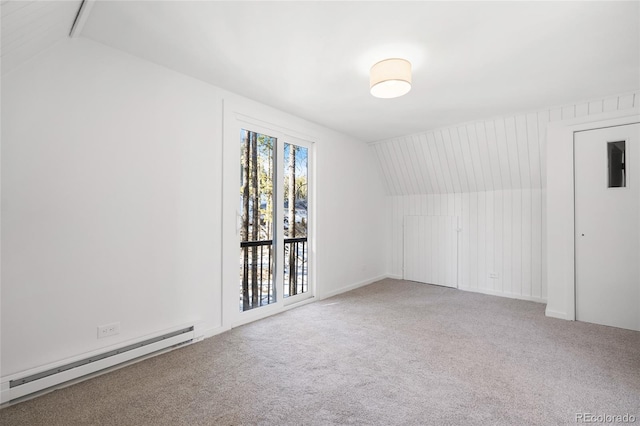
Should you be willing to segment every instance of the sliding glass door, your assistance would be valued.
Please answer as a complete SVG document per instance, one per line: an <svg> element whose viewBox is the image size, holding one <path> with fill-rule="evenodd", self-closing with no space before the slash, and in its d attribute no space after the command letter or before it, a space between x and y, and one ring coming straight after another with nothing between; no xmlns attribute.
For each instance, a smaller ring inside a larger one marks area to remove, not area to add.
<svg viewBox="0 0 640 426"><path fill-rule="evenodd" d="M233 322L243 322L242 317L253 318L260 315L256 311L278 311L289 305L313 296L310 255L311 203L310 168L311 144L276 132L247 125L240 128L239 141L239 192L237 214L237 232L239 239L238 276L235 303L238 314Z"/></svg>

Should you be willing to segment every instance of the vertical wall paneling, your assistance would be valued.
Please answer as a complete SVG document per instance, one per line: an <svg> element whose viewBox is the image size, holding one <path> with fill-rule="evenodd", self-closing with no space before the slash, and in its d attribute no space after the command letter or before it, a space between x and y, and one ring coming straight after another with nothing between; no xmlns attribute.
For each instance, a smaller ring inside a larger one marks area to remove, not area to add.
<svg viewBox="0 0 640 426"><path fill-rule="evenodd" d="M531 180L530 185L531 188L541 188L541 160L539 139L538 130L538 117L536 113L531 113L526 115L526 123L528 154L529 167Z"/></svg>
<svg viewBox="0 0 640 426"><path fill-rule="evenodd" d="M564 120L575 118L575 105L570 105L561 108L561 119Z"/></svg>
<svg viewBox="0 0 640 426"><path fill-rule="evenodd" d="M495 188L493 184L493 177L491 169L491 164L489 158L490 152L488 147L486 127L485 127L484 123L477 123L475 126L475 131L477 139L477 145L479 150L481 163L481 167L483 174L484 185L486 191L493 191Z"/></svg>
<svg viewBox="0 0 640 426"><path fill-rule="evenodd" d="M480 155L475 126L470 125L466 126L465 125L469 147L471 158L472 166L475 178L474 178L477 183L477 191L482 191L486 190L483 172L483 168L482 163L480 159Z"/></svg>
<svg viewBox="0 0 640 426"><path fill-rule="evenodd" d="M610 98L604 99L603 104L603 112L607 112L614 111L618 109L619 101L619 97L614 97Z"/></svg>
<svg viewBox="0 0 640 426"><path fill-rule="evenodd" d="M470 253L471 249L470 242L470 193L462 193L462 227L463 231L461 236L462 242L462 250L460 260L462 263L462 280L459 284L459 286L466 287L470 287Z"/></svg>
<svg viewBox="0 0 640 426"><path fill-rule="evenodd" d="M401 195L405 195L403 184L403 182L401 182L402 176L398 171L399 167L397 163L395 152L396 146L398 144L383 144L384 155L385 155L391 173L394 190L393 192Z"/></svg>
<svg viewBox="0 0 640 426"><path fill-rule="evenodd" d="M452 193L456 191L453 184L452 171L447 157L446 152L442 138L441 132L432 132L435 151L438 156L440 165L443 175L445 183L446 193Z"/></svg>
<svg viewBox="0 0 640 426"><path fill-rule="evenodd" d="M542 289L542 261L543 263L542 250L542 221L543 214L542 205L542 189L536 188L532 190L532 205L531 228L531 265L532 269L531 273L532 287L531 297L535 298L543 298Z"/></svg>
<svg viewBox="0 0 640 426"><path fill-rule="evenodd" d="M445 174L443 170L441 159L438 153L433 133L429 132L426 136L427 140L427 146L431 155L431 157L435 173L437 177L439 189L438 193L447 193L448 191Z"/></svg>
<svg viewBox="0 0 640 426"><path fill-rule="evenodd" d="M412 193L411 183L409 171L407 170L405 154L402 153L402 146L401 142L392 146L392 158L394 166L401 169L400 179L398 181L401 188L402 194L407 195Z"/></svg>
<svg viewBox="0 0 640 426"><path fill-rule="evenodd" d="M454 208L453 215L457 217L456 224L456 228L457 234L456 238L457 242L456 253L456 257L458 260L458 264L456 272L456 281L459 286L463 276L462 247L462 206L462 202L463 194L458 193L453 195L454 201Z"/></svg>
<svg viewBox="0 0 640 426"><path fill-rule="evenodd" d="M546 152L547 139L546 128L550 120L550 112L546 110L537 113L538 127L538 133L537 131L539 150L540 172L540 176L541 188L546 188L546 161L544 161L544 157Z"/></svg>
<svg viewBox="0 0 640 426"><path fill-rule="evenodd" d="M374 143L372 147L386 189L390 197L388 235L390 239L390 275L403 276L403 221L405 216L459 217L453 228L461 228L456 237L456 257L459 261L453 272L446 268L436 268L427 262L423 268L430 270L430 280L446 279L455 272L459 288L540 301L547 300L546 276L545 235L547 126L550 122L603 113L619 109L638 108L639 98L637 92L579 103L460 125ZM442 237L440 229L432 223L430 228L423 224L420 232L429 237L429 241L421 241L418 249L427 254L431 262Z"/></svg>
<svg viewBox="0 0 640 426"><path fill-rule="evenodd" d="M460 139L458 132L456 128L448 129L449 138L450 138L453 151L453 157L455 162L457 166L457 172L459 176L461 192L469 192L469 184L467 175L466 171L464 167L464 162L460 161L463 157Z"/></svg>
<svg viewBox="0 0 640 426"><path fill-rule="evenodd" d="M559 121L563 119L562 114L562 108L554 108L550 110L550 121Z"/></svg>
<svg viewBox="0 0 640 426"><path fill-rule="evenodd" d="M493 230L494 252L494 266L493 270L497 275L494 282L493 290L498 293L503 293L503 283L504 279L503 266L503 222L503 212L504 206L503 197L504 191L496 191L494 194L494 200L493 217L494 223Z"/></svg>
<svg viewBox="0 0 640 426"><path fill-rule="evenodd" d="M379 172L382 178L382 179L386 193L393 193L390 183L390 177L388 169L386 165L386 158L379 152L383 149L382 145L378 144L379 145L373 145L372 147L374 154L378 160L377 163Z"/></svg>
<svg viewBox="0 0 640 426"><path fill-rule="evenodd" d="M476 250L477 254L477 267L478 271L477 276L478 278L476 288L487 288L487 246L486 223L486 191L477 192L477 211L476 215L477 219L477 246Z"/></svg>
<svg viewBox="0 0 640 426"><path fill-rule="evenodd" d="M523 241L522 226L523 217L522 216L522 191L512 191L511 222L512 233L511 237L512 259L512 272L511 276L512 286L512 293L525 295L522 292L522 247L521 242Z"/></svg>
<svg viewBox="0 0 640 426"><path fill-rule="evenodd" d="M634 93L625 95L619 97L618 104L618 108L616 109L628 109L633 107L634 103Z"/></svg>
<svg viewBox="0 0 640 426"><path fill-rule="evenodd" d="M398 190L394 183L394 178L393 169L390 163L388 151L388 144L378 144L373 147L375 147L374 154L377 156L380 166L384 172L385 181L390 194L397 194Z"/></svg>
<svg viewBox="0 0 640 426"><path fill-rule="evenodd" d="M512 266L514 254L512 248L512 237L513 233L512 220L513 215L512 208L512 198L513 190L503 192L504 201L502 206L503 228L503 251L504 255L503 260L503 269L502 273L503 281L503 294L514 294L514 282L512 278Z"/></svg>
<svg viewBox="0 0 640 426"><path fill-rule="evenodd" d="M495 126L494 121L484 122L484 129L486 133L487 143L487 148L491 167L493 190L501 190L503 189L499 156Z"/></svg>
<svg viewBox="0 0 640 426"><path fill-rule="evenodd" d="M515 116L516 130L516 140L518 148L518 155L521 183L521 188L531 188L531 173L529 161L529 151L526 116L521 115Z"/></svg>
<svg viewBox="0 0 640 426"><path fill-rule="evenodd" d="M532 296L532 228L531 224L532 214L532 191L530 188L526 188L521 191L522 196L521 225L521 242L519 245L522 251L521 256L521 291L519 294L526 296Z"/></svg>
<svg viewBox="0 0 640 426"><path fill-rule="evenodd" d="M505 119L505 126L508 152L509 156L509 162L511 173L512 188L522 188L522 180L520 166L520 154L519 156L520 149L517 138L515 117L509 117Z"/></svg>
<svg viewBox="0 0 640 426"><path fill-rule="evenodd" d="M460 142L462 154L462 159L467 177L469 192L474 192L478 190L477 181L475 178L475 174L472 161L468 137L466 127L458 127L457 129L458 135Z"/></svg>
<svg viewBox="0 0 640 426"><path fill-rule="evenodd" d="M598 101L593 101L588 103L588 111L589 115L591 115L598 114L603 112L603 100L596 100Z"/></svg>
<svg viewBox="0 0 640 426"><path fill-rule="evenodd" d="M449 168L451 175L452 182L453 188L453 193L457 193L461 192L461 186L456 159L455 155L453 151L453 147L449 131L445 130L437 133L443 142L445 152L447 161L446 162Z"/></svg>
<svg viewBox="0 0 640 426"><path fill-rule="evenodd" d="M455 203L456 200L454 194L447 194L446 201L446 207L445 211L446 215L455 215L456 208Z"/></svg>
<svg viewBox="0 0 640 426"><path fill-rule="evenodd" d="M496 142L500 167L501 177L502 182L501 187L504 189L511 189L513 186L511 179L511 170L509 154L509 150L506 137L506 127L503 119L493 121L496 132Z"/></svg>
<svg viewBox="0 0 640 426"><path fill-rule="evenodd" d="M546 257L545 253L546 241L546 216L544 213L546 210L546 199L545 192L547 187L546 178L547 177L545 156L547 151L547 134L546 130L547 126L550 121L550 114L549 110L545 110L538 112L538 133L540 150L541 172L540 207L541 214L540 227L540 245L541 267L540 273L541 287L540 296L542 300L546 300L547 295L546 276ZM591 103L589 103L589 111L591 115ZM600 101L600 106L603 104ZM597 112L592 113L596 114Z"/></svg>
<svg viewBox="0 0 640 426"><path fill-rule="evenodd" d="M399 149L400 157L407 172L408 194L419 194L422 192L420 189L418 176L419 170L416 169L414 165L415 157L411 153L408 142L406 137L401 139L400 140Z"/></svg>
<svg viewBox="0 0 640 426"><path fill-rule="evenodd" d="M484 288L496 291L495 286L496 275L489 276L489 274L495 274L495 253L494 208L495 191L487 191L485 194L485 216L484 220L485 257L485 274L484 274L486 283Z"/></svg>
<svg viewBox="0 0 640 426"><path fill-rule="evenodd" d="M456 226L458 218L454 216L410 216L403 217L403 251L404 279L421 282L452 287L457 287L457 233Z"/></svg>
<svg viewBox="0 0 640 426"><path fill-rule="evenodd" d="M427 168L431 181L433 189L432 194L441 192L441 188L439 180L439 176L437 175L433 157L430 150L426 134L420 134L420 146L424 153L424 157L426 162Z"/></svg>
<svg viewBox="0 0 640 426"><path fill-rule="evenodd" d="M418 172L414 166L414 162L415 158L411 153L406 138L402 138L400 145L400 154L403 161L403 167L405 167L408 175L408 183L409 187L408 189L410 194L417 194L422 192L419 188L419 183Z"/></svg>
<svg viewBox="0 0 640 426"><path fill-rule="evenodd" d="M389 176L389 186L393 193L399 193L400 189L399 185L397 181L397 174L395 173L395 169L392 162L390 152L391 146L381 145L381 153L384 157L384 161L385 167Z"/></svg>
<svg viewBox="0 0 640 426"><path fill-rule="evenodd" d="M478 196L479 192L474 192L470 194L469 201L469 266L469 287L473 288L477 288L478 278Z"/></svg>
<svg viewBox="0 0 640 426"><path fill-rule="evenodd" d="M412 136L408 136L406 139L406 144L411 163L411 167L415 174L416 184L417 190L416 194L424 194L429 193L428 172L424 166L423 159L419 153L419 144L417 144Z"/></svg>
<svg viewBox="0 0 640 426"><path fill-rule="evenodd" d="M575 108L575 117L577 118L581 117L586 116L589 114L589 103L583 103L581 104L577 104Z"/></svg>
<svg viewBox="0 0 640 426"><path fill-rule="evenodd" d="M421 163L422 158L420 156L418 152L418 148L413 137L409 137L407 141L408 146L410 151L410 156L415 170L417 170L416 177L418 180L418 194L424 194L429 192L429 186L425 174L427 173L425 169Z"/></svg>

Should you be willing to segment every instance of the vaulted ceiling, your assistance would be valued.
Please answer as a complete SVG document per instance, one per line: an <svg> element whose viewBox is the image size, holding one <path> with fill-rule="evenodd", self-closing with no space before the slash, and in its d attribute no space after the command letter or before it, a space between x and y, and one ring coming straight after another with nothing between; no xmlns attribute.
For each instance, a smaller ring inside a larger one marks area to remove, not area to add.
<svg viewBox="0 0 640 426"><path fill-rule="evenodd" d="M640 2L337 2L149 1L95 1L80 35L367 141L375 141L459 123L635 90L640 87ZM26 57L31 53L18 49L4 28L30 34L39 49L57 36L44 27L71 25L79 2L7 2L2 3L2 38L3 62L7 48ZM401 98L388 100L373 98L368 91L368 68L379 59L400 56L413 62L413 87L409 94ZM18 12L5 15L5 10L18 8L11 3L32 3L43 10L47 3L52 11L35 16L32 29L19 29Z"/></svg>
<svg viewBox="0 0 640 426"><path fill-rule="evenodd" d="M1 25L1 47L0 52L2 60L2 74L12 70L54 44L68 37L72 25L82 0L64 1L36 1L14 0L2 0L0 5Z"/></svg>

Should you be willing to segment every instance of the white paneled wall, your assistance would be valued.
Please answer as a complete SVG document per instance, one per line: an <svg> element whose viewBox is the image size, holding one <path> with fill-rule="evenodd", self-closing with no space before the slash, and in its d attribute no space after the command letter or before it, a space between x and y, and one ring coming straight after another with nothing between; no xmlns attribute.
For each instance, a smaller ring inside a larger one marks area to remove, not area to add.
<svg viewBox="0 0 640 426"><path fill-rule="evenodd" d="M409 280L452 287L457 287L458 271L458 239L459 216L412 216L406 215L404 219L403 230L403 257L404 279Z"/></svg>
<svg viewBox="0 0 640 426"><path fill-rule="evenodd" d="M637 107L640 102L640 91L577 104L471 123L373 143L371 147L377 158L380 172L389 198L389 273L400 278L403 274L403 217L410 215L460 216L462 224L459 264L458 287L463 289L539 301L546 301L544 221L546 177L546 129L549 122Z"/></svg>

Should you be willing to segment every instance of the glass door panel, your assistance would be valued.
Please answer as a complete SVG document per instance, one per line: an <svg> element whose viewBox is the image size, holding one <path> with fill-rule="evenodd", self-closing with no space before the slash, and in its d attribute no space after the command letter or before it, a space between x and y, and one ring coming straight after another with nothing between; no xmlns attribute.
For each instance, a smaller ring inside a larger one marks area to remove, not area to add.
<svg viewBox="0 0 640 426"><path fill-rule="evenodd" d="M284 150L284 234L284 290L283 294L285 298L309 292L308 265L308 209L309 205L308 188L308 156L309 152L308 148L288 143L284 143Z"/></svg>
<svg viewBox="0 0 640 426"><path fill-rule="evenodd" d="M242 312L275 303L277 296L274 280L274 225L274 157L276 138L264 134L242 129L241 134L240 219L240 269L239 308Z"/></svg>

